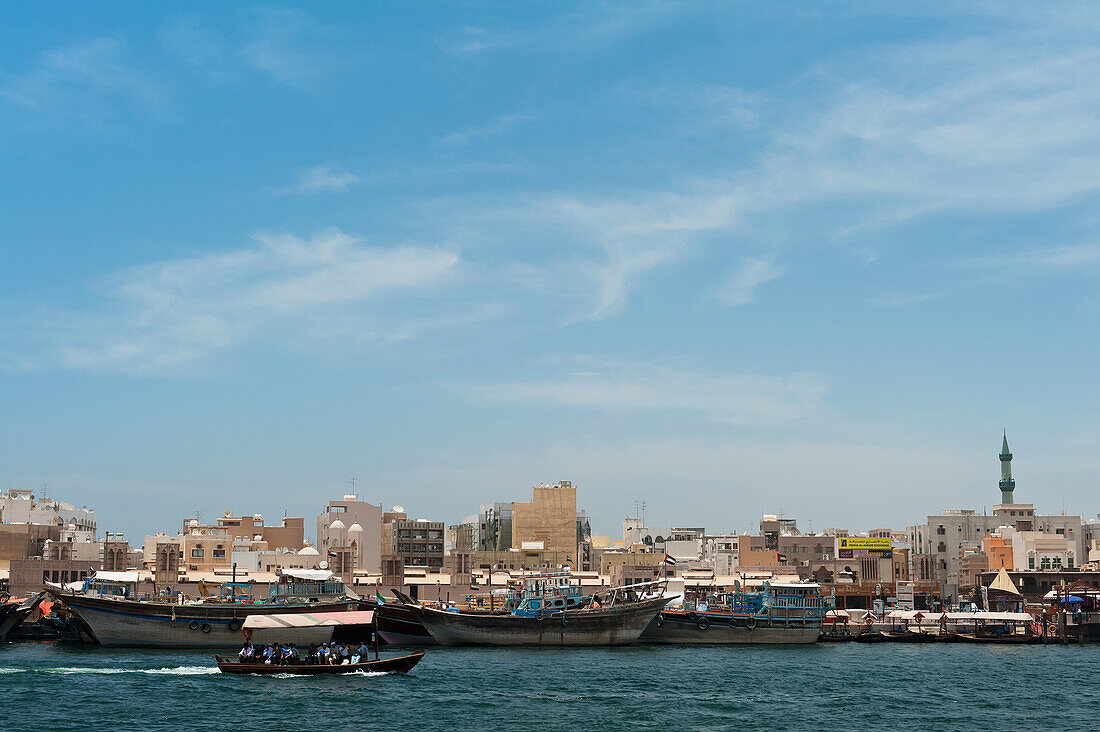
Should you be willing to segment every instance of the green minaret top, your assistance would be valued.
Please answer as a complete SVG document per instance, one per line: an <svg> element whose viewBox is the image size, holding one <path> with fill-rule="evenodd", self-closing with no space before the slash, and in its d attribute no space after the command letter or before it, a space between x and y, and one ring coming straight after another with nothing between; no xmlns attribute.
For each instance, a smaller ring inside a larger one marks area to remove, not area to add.
<svg viewBox="0 0 1100 732"><path fill-rule="evenodd" d="M1005 430L1003 437L1002 448L999 457L1001 464L1001 479L999 482L999 487L1002 493L1001 504L1009 504L1013 503L1013 494L1015 483L1012 477L1011 466L1012 455L1007 442L1007 435Z"/></svg>

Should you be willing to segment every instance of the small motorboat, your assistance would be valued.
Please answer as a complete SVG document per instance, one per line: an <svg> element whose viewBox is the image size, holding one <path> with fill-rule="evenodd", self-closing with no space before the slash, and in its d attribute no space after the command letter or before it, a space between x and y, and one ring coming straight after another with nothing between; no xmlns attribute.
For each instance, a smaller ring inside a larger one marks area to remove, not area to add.
<svg viewBox="0 0 1100 732"><path fill-rule="evenodd" d="M306 664L274 665L243 663L231 658L218 655L215 656L219 670L224 673L273 675L278 674L304 675L343 674L359 672L407 673L424 657L425 651L418 651L412 654L391 658L385 658L352 664L333 665L325 664Z"/></svg>

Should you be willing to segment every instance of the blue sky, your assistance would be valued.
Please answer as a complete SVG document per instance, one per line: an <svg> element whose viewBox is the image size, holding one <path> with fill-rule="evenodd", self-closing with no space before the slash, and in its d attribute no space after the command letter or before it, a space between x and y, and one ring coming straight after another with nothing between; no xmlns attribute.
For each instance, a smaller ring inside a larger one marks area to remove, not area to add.
<svg viewBox="0 0 1100 732"><path fill-rule="evenodd" d="M766 512L782 511L816 527L902 527L944 507L986 508L999 500L997 452L1004 426L1016 455L1017 497L1047 511L1098 512L1100 241L1096 234L1100 179L1100 15L1092 5L964 4L586 4L351 4L226 6L219 4L5 5L0 46L0 487L36 487L99 511L101 529L138 533L173 528L194 510L314 516L325 499L345 493L352 475L363 497L453 523L487 500L527 500L531 484L572 478L597 532L614 534L640 498L652 523L746 531Z"/></svg>

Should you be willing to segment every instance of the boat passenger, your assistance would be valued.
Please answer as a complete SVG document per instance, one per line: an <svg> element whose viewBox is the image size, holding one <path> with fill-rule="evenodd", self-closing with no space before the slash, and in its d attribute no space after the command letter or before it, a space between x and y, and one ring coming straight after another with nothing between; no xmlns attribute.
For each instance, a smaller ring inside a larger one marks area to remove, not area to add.
<svg viewBox="0 0 1100 732"><path fill-rule="evenodd" d="M264 665L272 665L274 661L274 657L275 653L274 649L270 644L264 647L262 656Z"/></svg>
<svg viewBox="0 0 1100 732"><path fill-rule="evenodd" d="M313 665L317 665L318 656L318 652L316 644L311 644L307 652L305 659L307 664Z"/></svg>
<svg viewBox="0 0 1100 732"><path fill-rule="evenodd" d="M239 661L242 663L247 663L251 661L253 657L253 648L250 643L246 643L239 653Z"/></svg>

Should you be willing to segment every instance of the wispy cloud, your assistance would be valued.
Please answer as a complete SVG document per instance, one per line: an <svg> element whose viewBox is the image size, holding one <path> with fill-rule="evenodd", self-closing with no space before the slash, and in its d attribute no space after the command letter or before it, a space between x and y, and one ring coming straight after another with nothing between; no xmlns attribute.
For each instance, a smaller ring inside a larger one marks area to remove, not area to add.
<svg viewBox="0 0 1100 732"><path fill-rule="evenodd" d="M166 102L167 97L163 89L149 77L124 60L122 44L114 38L91 38L42 53L32 68L20 74L0 76L0 97L29 109L88 117L99 110L96 99L112 99L154 110Z"/></svg>
<svg viewBox="0 0 1100 732"><path fill-rule="evenodd" d="M324 192L342 192L360 181L359 176L329 164L325 164L312 167L299 173L299 180L293 191L302 194L312 194Z"/></svg>
<svg viewBox="0 0 1100 732"><path fill-rule="evenodd" d="M511 114L498 117L486 124L472 127L445 135L437 140L442 144L456 146L466 145L473 140L480 138L493 137L510 129L527 118L523 115Z"/></svg>
<svg viewBox="0 0 1100 732"><path fill-rule="evenodd" d="M100 310L53 324L66 335L58 350L63 365L71 368L155 374L173 372L221 351L248 343L272 329L280 331L288 344L317 337L323 330L310 322L314 315L326 322L333 312L344 312L356 304L395 298L430 287L440 287L454 274L460 260L456 253L438 248L396 247L370 247L335 228L305 239L289 235L259 237L257 246L185 259L175 259L122 271L99 280L95 287L111 301ZM367 312L357 311L363 330L373 323Z"/></svg>
<svg viewBox="0 0 1100 732"><path fill-rule="evenodd" d="M697 413L712 421L738 425L782 423L800 417L819 408L829 388L824 378L811 374L798 374L782 377L739 374L717 376L678 370L651 364L591 362L588 367L557 378L536 381L470 386L465 391L470 398L488 403L536 406L546 408L586 408L600 410L671 410Z"/></svg>
<svg viewBox="0 0 1100 732"><path fill-rule="evenodd" d="M1082 244L1040 248L966 259L962 261L963 266L982 268L1012 268L1062 270L1075 270L1093 265L1100 265L1100 244Z"/></svg>
<svg viewBox="0 0 1100 732"><path fill-rule="evenodd" d="M748 304L754 301L756 289L765 284L783 275L783 269L768 259L750 258L744 258L737 269L731 275L719 294L720 299L730 306L739 306Z"/></svg>
<svg viewBox="0 0 1100 732"><path fill-rule="evenodd" d="M891 293L884 294L873 299L873 303L887 307L901 307L918 304L942 297L945 293L940 291L913 294Z"/></svg>
<svg viewBox="0 0 1100 732"><path fill-rule="evenodd" d="M248 14L242 23L216 26L196 16L187 16L164 28L157 35L164 47L191 67L200 70L213 79L224 81L247 76L249 72L257 72L280 84L302 88L314 81L327 69L338 65L340 57L345 59L355 54L346 52L338 54L335 50L340 41L333 28L320 23L310 14L300 9L260 7Z"/></svg>
<svg viewBox="0 0 1100 732"><path fill-rule="evenodd" d="M560 13L558 6L550 6L554 12L537 24L518 23L490 18L481 23L462 27L442 41L442 46L447 52L455 54L470 54L506 49L531 51L558 50L569 47L601 46L656 28L677 13L692 5L688 3L670 3L656 1L627 3L606 1L589 2Z"/></svg>

